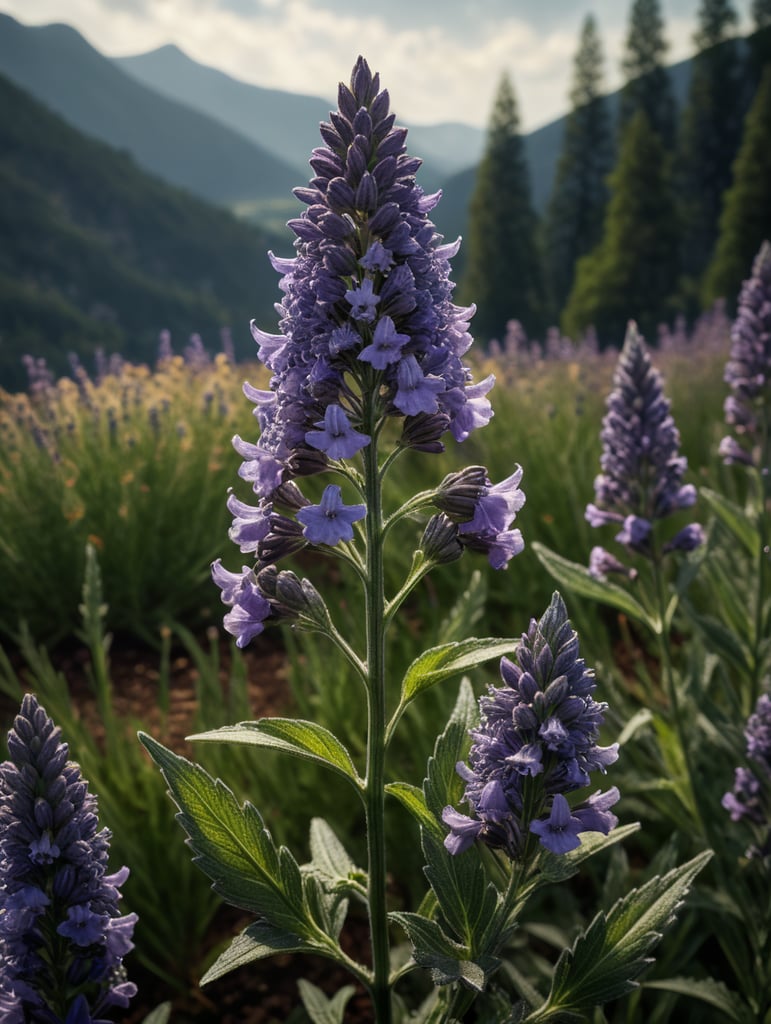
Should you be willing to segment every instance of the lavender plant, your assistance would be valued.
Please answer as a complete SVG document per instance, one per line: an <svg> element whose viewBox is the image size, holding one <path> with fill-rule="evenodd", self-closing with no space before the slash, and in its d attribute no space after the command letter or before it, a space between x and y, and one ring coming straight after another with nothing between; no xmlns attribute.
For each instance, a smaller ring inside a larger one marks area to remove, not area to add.
<svg viewBox="0 0 771 1024"><path fill-rule="evenodd" d="M10 1024L100 1024L111 1008L127 1006L137 987L127 979L122 959L131 949L136 914L119 915L120 887L129 875L127 867L107 875L110 832L98 829L96 801L75 763L68 761L68 748L59 731L33 695L27 693L8 737L9 760L0 765L0 1017Z"/></svg>
<svg viewBox="0 0 771 1024"><path fill-rule="evenodd" d="M248 559L238 572L215 560L211 571L226 606L225 627L244 647L272 621L319 633L337 647L360 681L367 708L366 757L361 768L335 734L313 721L279 718L247 722L191 737L277 749L335 772L357 793L366 827L367 869L359 868L329 824L317 818L310 824L310 863L301 866L287 848L277 848L256 808L239 805L225 785L144 734L141 739L164 773L197 861L224 899L258 915L202 980L279 951L312 951L343 965L371 995L374 1021L406 1020L418 968L425 968L434 984L410 1021L459 1021L493 980L525 903L544 885L570 877L584 858L634 831L635 826L615 827L616 788L572 802L567 798L615 760L616 749L597 745L605 706L593 699L594 681L578 655L578 642L559 594L521 641L487 636L445 643L423 652L408 666L394 700L388 639L406 598L431 570L473 552L484 554L494 570L504 570L525 543L514 523L524 502L519 465L497 484L482 465L455 472L392 509L385 506L383 480L399 461L441 453L448 433L459 443L490 421L492 376L475 383L463 357L471 344L469 310L453 305L449 263L459 244L444 245L428 216L440 197L426 195L414 179L420 161L409 156L378 76L359 58L311 157L312 181L295 193L308 207L290 226L297 236L295 258L270 257L281 278L280 335L253 329L261 361L273 372L269 390L244 387L260 428L257 442L235 437L242 479L253 487L256 506L230 494L231 538ZM578 1014L629 990L706 856L643 886L593 921L586 935L560 957L548 997L527 982L517 991L519 1017L532 1023ZM436 744L422 788L390 776L386 754L406 710L427 688L500 657L504 684L481 700L481 716L469 682L463 681L454 712ZM388 909L386 796L401 801L419 825L430 889L416 912ZM315 551L336 559L347 583L361 587L366 614L363 638L343 636L318 588L278 562ZM385 590L385 561L416 520L425 524L407 576L392 593ZM372 960L356 961L339 941L352 901L367 908ZM329 1000L304 982L300 994L313 1021L341 1021L349 988ZM486 1022L511 1020L512 996L484 1010ZM401 928L411 941L411 955L399 958L392 934ZM318 500L307 497L298 482L322 473L337 482L304 485ZM463 795L471 807L470 817L455 809Z"/></svg>

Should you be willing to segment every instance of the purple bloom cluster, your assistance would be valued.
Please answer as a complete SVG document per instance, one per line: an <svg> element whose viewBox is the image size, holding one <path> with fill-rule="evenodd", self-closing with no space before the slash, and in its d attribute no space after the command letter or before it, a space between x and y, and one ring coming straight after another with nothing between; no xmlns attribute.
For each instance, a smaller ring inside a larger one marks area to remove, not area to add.
<svg viewBox="0 0 771 1024"><path fill-rule="evenodd" d="M434 503L457 528L457 539L462 547L486 554L492 567L496 569L506 568L509 560L525 548L520 529L510 529L513 521L527 499L519 487L523 472L520 466L507 478L498 484L491 484L484 466L471 466L446 476L437 490Z"/></svg>
<svg viewBox="0 0 771 1024"><path fill-rule="evenodd" d="M131 948L136 914L118 916L119 887L129 875L126 867L111 875L106 874L110 833L98 827L96 798L90 794L77 764L68 761L68 746L60 740L60 732L33 695L27 694L8 738L9 760L0 765L0 1019L9 1024L96 1024L110 1007L126 1007L137 987L126 978L122 960Z"/></svg>
<svg viewBox="0 0 771 1024"><path fill-rule="evenodd" d="M760 847L751 847L748 856L771 854L771 697L767 694L762 694L758 700L754 711L747 720L745 732L747 758L752 763L752 767L741 766L736 768L733 790L725 793L722 799L722 805L729 813L733 821L745 820L766 831L765 840Z"/></svg>
<svg viewBox="0 0 771 1024"><path fill-rule="evenodd" d="M350 458L370 440L363 428L360 396L350 382L381 395L381 414L423 419L434 417L460 441L493 414L485 396L493 379L474 386L462 358L471 343L468 327L473 310L453 305L448 263L460 244L443 245L428 215L441 196L425 194L414 178L421 161L405 153L406 130L395 127L387 93L361 56L352 70L350 85L339 84L338 109L320 129L324 145L312 151L310 163L314 173L308 187L294 190L307 209L289 224L297 236L295 257L287 260L270 255L285 296L279 306L281 335L270 335L251 325L261 360L273 373L270 392L252 393L261 430L259 445L244 456L255 464L250 478L259 497L268 497L276 486L293 474L292 460L311 447L331 459Z"/></svg>
<svg viewBox="0 0 771 1024"><path fill-rule="evenodd" d="M661 376L652 365L647 349L634 323L630 322L613 378L613 388L607 400L607 411L602 424L601 472L594 481L595 502L587 506L585 516L593 528L614 523L619 529L615 540L632 551L651 556L654 524L675 512L693 505L697 497L695 486L681 483L688 464L686 458L679 454L680 436L670 411L670 403L664 394ZM689 524L663 545L663 552L693 550L704 541L700 524ZM594 548L589 569L597 576L616 571L629 572L620 562L602 548Z"/></svg>
<svg viewBox="0 0 771 1024"><path fill-rule="evenodd" d="M618 821L609 810L620 796L616 787L594 794L571 810L564 794L589 785L591 771L604 771L618 758L618 744L603 748L596 744L607 705L593 700L594 676L579 655L579 644L560 594L556 593L540 621L533 620L517 651L516 663L504 658L501 663L502 687L490 687L489 694L480 699L481 723L471 734L473 740L468 763L460 762L456 769L466 783L464 798L473 810L469 817L448 806L442 816L450 831L444 842L451 854L461 853L477 839L515 859L523 855L528 833L536 834L545 848L559 855L579 846L578 833L588 831L609 832Z"/></svg>
<svg viewBox="0 0 771 1024"><path fill-rule="evenodd" d="M233 574L216 561L211 570L229 610L224 623L242 647L262 631L273 600L260 589L259 571L308 544L333 546L354 538L354 524L366 516L366 505L345 505L340 486L327 486L318 505L307 502L294 481L353 458L370 444L386 418L401 419L400 446L434 454L444 451L442 436L449 431L458 442L489 421L493 413L487 395L494 383L493 375L475 384L462 358L472 342L468 327L474 308L461 308L451 301L450 261L460 244L445 245L428 216L441 195L426 195L414 179L421 162L405 152L406 129L395 128L388 95L361 56L354 66L349 85L339 84L338 108L320 128L324 145L313 150L310 162L314 175L307 187L294 190L307 209L289 225L296 235L294 258L269 257L281 277L280 334L268 334L251 324L260 360L272 373L268 391L244 385L261 432L256 444L235 436L233 443L243 460L238 474L251 485L259 501L254 507L231 495L228 504L234 517L230 535L242 552L254 554L256 565ZM463 546L486 553L494 567L501 568L523 548L521 534L509 528L525 497L518 489L521 471L495 487L486 478L478 493L478 508L456 526Z"/></svg>
<svg viewBox="0 0 771 1024"><path fill-rule="evenodd" d="M732 391L724 403L725 419L734 432L721 441L719 452L726 463L756 464L758 455L754 447L769 428L768 423L771 412L771 243L765 240L755 259L751 276L744 284L740 295L738 313L732 327L730 356L725 369L724 379Z"/></svg>

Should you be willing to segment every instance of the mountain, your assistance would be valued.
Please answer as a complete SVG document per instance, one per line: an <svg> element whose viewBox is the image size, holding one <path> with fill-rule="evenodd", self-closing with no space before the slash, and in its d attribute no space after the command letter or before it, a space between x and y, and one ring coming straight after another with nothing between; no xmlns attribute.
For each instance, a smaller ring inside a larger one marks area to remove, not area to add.
<svg viewBox="0 0 771 1024"><path fill-rule="evenodd" d="M0 75L0 312L0 382L6 387L24 386L21 358L24 353L45 357L57 372L66 370L69 350L90 362L95 350L118 351L130 359L153 360L161 329L170 329L177 351L197 331L209 349L219 348L219 329L231 326L237 354L243 357L255 352L247 324L252 316L268 330L275 325L274 301L278 298L277 278L265 254L270 248L289 256L292 243L244 223L224 209L208 204L141 171L130 156L84 135Z"/></svg>
<svg viewBox="0 0 771 1024"><path fill-rule="evenodd" d="M299 210L299 204L290 196L298 174L292 166L230 128L192 108L163 97L131 77L89 45L73 28L60 24L37 27L24 26L7 15L0 15L0 71L82 132L131 153L138 164L146 170L209 201L224 205L242 203L283 204L284 221Z"/></svg>
<svg viewBox="0 0 771 1024"><path fill-rule="evenodd" d="M329 113L337 104L314 97L268 89L245 83L215 69L196 62L174 45L167 45L153 51L139 55L112 59L117 66L162 95L200 111L228 126L297 168L301 182L308 177L308 160L311 149L320 144L318 124L329 119ZM421 176L429 188L436 187L440 180L479 160L484 142L484 131L468 125L452 123L424 126L408 125L396 110L399 124L409 128L409 150L422 157L425 163Z"/></svg>

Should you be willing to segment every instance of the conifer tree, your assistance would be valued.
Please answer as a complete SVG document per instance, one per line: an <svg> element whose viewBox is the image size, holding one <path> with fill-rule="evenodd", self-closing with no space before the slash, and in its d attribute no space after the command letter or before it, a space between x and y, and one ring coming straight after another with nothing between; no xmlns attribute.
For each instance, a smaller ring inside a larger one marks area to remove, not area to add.
<svg viewBox="0 0 771 1024"><path fill-rule="evenodd" d="M602 240L594 250L579 260L574 284L562 320L562 331L576 339L590 326L595 327L601 346L622 343L628 319L636 320L643 334L654 337L659 322L669 319L671 311L668 299L677 276L677 224L669 165L660 136L653 130L645 112L640 109L623 131L617 163L609 179L611 193L604 220Z"/></svg>
<svg viewBox="0 0 771 1024"><path fill-rule="evenodd" d="M738 150L747 102L737 41L730 36L738 17L729 0L702 0L699 16L699 27L693 39L700 48L694 59L689 94L682 121L677 174L683 220L683 241L682 264L686 279L686 294L695 295L716 241L723 194L731 183L731 167Z"/></svg>
<svg viewBox="0 0 771 1024"><path fill-rule="evenodd" d="M612 163L612 135L606 100L602 94L603 64L602 46L593 15L589 14L584 20L574 64L572 89L570 93L571 111L567 118L562 148L547 216L545 235L545 258L552 310L557 317L562 309L572 286L576 260L599 243L607 195L606 178Z"/></svg>
<svg viewBox="0 0 771 1024"><path fill-rule="evenodd" d="M483 340L503 337L507 322L514 318L521 321L530 334L543 328L543 278L536 237L537 219L532 206L529 176L523 141L519 131L518 105L510 78L505 73L501 78L490 121L485 151L479 166L469 212L468 260L460 294L464 301L477 303L477 312L473 324L475 336Z"/></svg>
<svg viewBox="0 0 771 1024"><path fill-rule="evenodd" d="M766 69L751 107L746 116L742 141L733 169L733 183L726 193L720 223L720 232L714 255L706 275L703 292L704 303L708 304L722 296L733 302L742 282L748 275L754 257L764 239L771 239L771 146L768 141L771 128L771 64Z"/></svg>
<svg viewBox="0 0 771 1024"><path fill-rule="evenodd" d="M669 76L664 64L668 44L664 36L664 24L658 0L634 0L630 11L629 26L622 65L625 83L621 91L619 113L619 125L621 132L638 110L644 110L654 131L658 133L667 149L674 144L676 133L676 109Z"/></svg>

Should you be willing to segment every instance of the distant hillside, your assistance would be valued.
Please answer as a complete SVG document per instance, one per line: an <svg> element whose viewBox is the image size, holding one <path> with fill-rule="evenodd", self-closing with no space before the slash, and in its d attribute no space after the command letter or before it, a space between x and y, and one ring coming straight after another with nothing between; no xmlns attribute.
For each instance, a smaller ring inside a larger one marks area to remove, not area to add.
<svg viewBox="0 0 771 1024"><path fill-rule="evenodd" d="M0 15L0 71L82 132L131 153L141 167L212 202L227 204L250 201L285 204L286 220L297 208L291 197L291 189L297 182L297 172L292 166L230 128L200 112L163 97L137 81L91 47L73 28L59 24L40 27L26 27L7 15Z"/></svg>
<svg viewBox="0 0 771 1024"><path fill-rule="evenodd" d="M254 352L247 324L253 315L265 328L275 325L273 302L278 298L277 278L267 260L266 250L291 253L290 236L278 238L239 222L234 216L147 175L126 155L81 134L5 78L0 77L0 304L0 384L13 387L25 383L20 361L25 352L45 357L59 370L65 369L68 350L89 360L97 346L141 360L153 359L161 329L170 329L179 348L193 332L199 332L209 348L218 348L220 327L231 326L237 351L242 357Z"/></svg>
<svg viewBox="0 0 771 1024"><path fill-rule="evenodd" d="M216 119L298 168L301 182L308 177L308 161L311 149L320 144L318 124L328 119L330 110L336 108L336 90L333 102L313 97L264 88L242 82L220 71L196 62L175 46L168 45L144 54L114 59L116 65L162 95L186 104ZM411 126L396 112L399 124L409 128L409 149L425 161L421 176L430 188L436 187L440 180L477 161L484 145L484 132L472 126L452 123L426 126Z"/></svg>

